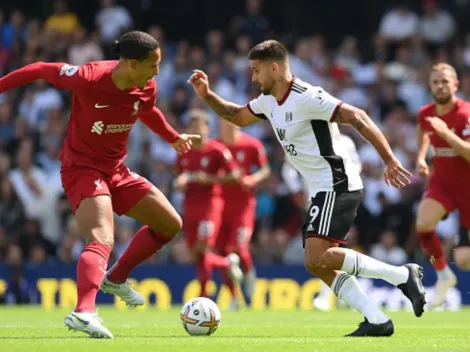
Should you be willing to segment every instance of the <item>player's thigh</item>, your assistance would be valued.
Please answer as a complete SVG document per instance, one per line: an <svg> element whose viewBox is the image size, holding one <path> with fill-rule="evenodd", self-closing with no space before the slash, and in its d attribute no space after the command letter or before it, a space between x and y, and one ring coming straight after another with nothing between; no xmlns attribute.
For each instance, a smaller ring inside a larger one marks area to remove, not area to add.
<svg viewBox="0 0 470 352"><path fill-rule="evenodd" d="M162 233L168 236L175 236L182 230L182 220L180 216L162 192L158 190L155 186L152 185L148 191L126 214L126 215L135 219L138 221L147 225L154 230Z"/></svg>
<svg viewBox="0 0 470 352"><path fill-rule="evenodd" d="M452 204L452 200L441 192L431 190L426 193L419 206L418 211L416 222L416 228L418 232L430 232L434 230L439 221L440 221L449 213L454 209L454 205Z"/></svg>
<svg viewBox="0 0 470 352"><path fill-rule="evenodd" d="M189 219L185 219L184 226L185 237L188 245L192 252L197 252L199 253L208 249L214 247L219 230L220 232L221 220L217 214L202 214L199 216L193 216Z"/></svg>
<svg viewBox="0 0 470 352"><path fill-rule="evenodd" d="M249 247L253 233L254 229L255 218L254 213L250 212L243 212L241 216L235 217L231 227L228 233L221 233L221 236L227 236L227 243L225 249L227 253L238 252L242 249Z"/></svg>
<svg viewBox="0 0 470 352"><path fill-rule="evenodd" d="M97 241L112 246L113 242L114 227L113 208L106 176L97 170L84 168L62 168L61 173L62 184L66 195L74 212L77 223L81 232L88 241Z"/></svg>

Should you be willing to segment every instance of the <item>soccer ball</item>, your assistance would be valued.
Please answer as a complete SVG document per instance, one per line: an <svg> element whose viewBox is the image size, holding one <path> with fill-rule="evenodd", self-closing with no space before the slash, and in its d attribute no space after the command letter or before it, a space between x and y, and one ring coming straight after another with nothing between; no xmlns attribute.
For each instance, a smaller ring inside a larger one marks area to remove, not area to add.
<svg viewBox="0 0 470 352"><path fill-rule="evenodd" d="M180 317L184 328L189 334L194 336L203 335L212 335L217 329L221 320L221 314L217 305L210 299L203 297L198 297L192 299L185 303L181 311Z"/></svg>

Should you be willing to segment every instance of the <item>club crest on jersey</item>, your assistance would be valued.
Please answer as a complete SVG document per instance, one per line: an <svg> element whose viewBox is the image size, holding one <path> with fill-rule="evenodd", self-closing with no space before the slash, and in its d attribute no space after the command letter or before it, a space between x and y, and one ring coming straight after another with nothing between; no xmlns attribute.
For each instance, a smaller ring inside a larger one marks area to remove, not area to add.
<svg viewBox="0 0 470 352"><path fill-rule="evenodd" d="M139 108L140 100L138 100L134 103L133 107L134 111L133 110L132 116L136 116L138 113Z"/></svg>
<svg viewBox="0 0 470 352"><path fill-rule="evenodd" d="M293 116L292 117L292 112L286 112L285 118L285 122L288 123L292 122Z"/></svg>
<svg viewBox="0 0 470 352"><path fill-rule="evenodd" d="M209 158L205 156L201 158L200 164L202 168L207 168L207 167L209 163Z"/></svg>

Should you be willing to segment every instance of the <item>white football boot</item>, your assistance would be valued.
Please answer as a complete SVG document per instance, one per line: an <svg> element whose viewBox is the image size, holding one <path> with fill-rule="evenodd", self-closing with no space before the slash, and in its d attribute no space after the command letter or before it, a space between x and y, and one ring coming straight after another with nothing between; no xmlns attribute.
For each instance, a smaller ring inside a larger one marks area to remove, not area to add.
<svg viewBox="0 0 470 352"><path fill-rule="evenodd" d="M110 281L107 277L107 275L105 275L101 284L100 290L106 293L113 294L121 298L127 305L134 306L140 306L144 304L144 299L142 295L131 287L129 280L121 284Z"/></svg>
<svg viewBox="0 0 470 352"><path fill-rule="evenodd" d="M230 266L228 270L228 274L232 281L236 284L240 284L243 279L243 273L240 267L240 259L238 255L234 253L230 253L226 258L230 261Z"/></svg>
<svg viewBox="0 0 470 352"><path fill-rule="evenodd" d="M438 307L444 303L446 296L448 290L453 287L457 284L457 280L456 275L452 273L447 280L437 280L435 288L433 297L430 304L430 308L433 309Z"/></svg>
<svg viewBox="0 0 470 352"><path fill-rule="evenodd" d="M257 280L256 271L254 267L251 270L244 275L244 286L245 292L250 299L252 299L253 295L254 295L256 287L256 278Z"/></svg>
<svg viewBox="0 0 470 352"><path fill-rule="evenodd" d="M85 312L72 312L64 318L64 322L65 326L70 330L83 332L89 335L93 338L98 338L113 339L112 333L105 327L100 323L103 321L99 316L98 318L97 312L93 313Z"/></svg>

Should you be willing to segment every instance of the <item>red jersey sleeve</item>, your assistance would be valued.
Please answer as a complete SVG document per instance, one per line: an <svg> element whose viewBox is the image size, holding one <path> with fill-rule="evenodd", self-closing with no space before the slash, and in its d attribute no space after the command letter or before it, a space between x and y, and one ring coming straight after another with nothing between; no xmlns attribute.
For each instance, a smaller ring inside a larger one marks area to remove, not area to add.
<svg viewBox="0 0 470 352"><path fill-rule="evenodd" d="M427 109L424 108L426 107L423 107L419 109L418 114L418 123L422 130L426 130L428 126L428 122L426 121L426 117L428 117Z"/></svg>
<svg viewBox="0 0 470 352"><path fill-rule="evenodd" d="M265 149L263 145L260 141L256 140L253 144L253 145L255 149L255 159L254 163L260 168L268 164L268 161Z"/></svg>
<svg viewBox="0 0 470 352"><path fill-rule="evenodd" d="M87 65L81 66L74 66L64 63L52 63L38 62L23 67L8 74L0 79L0 93L4 92L10 89L25 85L37 80L42 79L52 84L59 89L66 89L73 90L81 87L88 82L89 69Z"/></svg>

